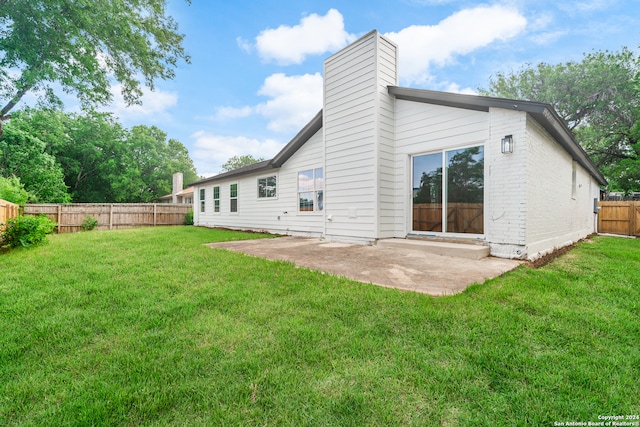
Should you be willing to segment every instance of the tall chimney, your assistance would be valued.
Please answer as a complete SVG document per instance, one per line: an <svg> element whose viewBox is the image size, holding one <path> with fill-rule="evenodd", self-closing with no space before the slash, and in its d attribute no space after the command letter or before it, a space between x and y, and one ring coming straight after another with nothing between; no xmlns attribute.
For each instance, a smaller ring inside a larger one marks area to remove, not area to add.
<svg viewBox="0 0 640 427"><path fill-rule="evenodd" d="M177 194L181 191L183 190L183 174L179 172L173 174L172 196L172 203L178 203L177 198Z"/></svg>

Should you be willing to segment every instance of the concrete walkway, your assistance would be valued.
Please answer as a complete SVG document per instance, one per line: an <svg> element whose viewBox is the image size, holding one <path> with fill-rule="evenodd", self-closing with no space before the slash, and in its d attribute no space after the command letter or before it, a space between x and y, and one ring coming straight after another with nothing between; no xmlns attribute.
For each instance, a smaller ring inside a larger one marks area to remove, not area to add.
<svg viewBox="0 0 640 427"><path fill-rule="evenodd" d="M454 294L460 292L473 283L481 283L490 278L498 276L520 265L520 261L489 257L476 260L428 253L417 245L380 244L371 246L330 242L318 239L286 236L277 238L214 243L208 245L214 248L221 248L269 259L290 261L299 266L350 278L359 281L404 290L418 292L436 296Z"/></svg>

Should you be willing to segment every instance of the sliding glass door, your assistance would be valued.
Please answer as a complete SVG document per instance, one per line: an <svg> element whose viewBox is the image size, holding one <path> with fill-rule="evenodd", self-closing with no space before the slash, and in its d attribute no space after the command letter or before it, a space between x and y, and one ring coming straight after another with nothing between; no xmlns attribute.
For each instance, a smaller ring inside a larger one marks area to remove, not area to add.
<svg viewBox="0 0 640 427"><path fill-rule="evenodd" d="M412 225L413 231L426 231L454 233L484 234L484 158L483 145L466 148L413 156L412 161Z"/></svg>

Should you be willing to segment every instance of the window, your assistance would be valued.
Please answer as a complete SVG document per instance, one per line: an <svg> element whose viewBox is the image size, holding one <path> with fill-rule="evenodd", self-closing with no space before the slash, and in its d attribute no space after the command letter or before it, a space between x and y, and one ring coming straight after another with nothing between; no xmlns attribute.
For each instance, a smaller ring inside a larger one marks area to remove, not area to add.
<svg viewBox="0 0 640 427"><path fill-rule="evenodd" d="M205 211L205 189L200 189L200 212L204 213Z"/></svg>
<svg viewBox="0 0 640 427"><path fill-rule="evenodd" d="M427 231L461 233L484 234L484 159L483 146L476 146L424 155L414 156L412 160L413 172L412 178L413 198L413 231Z"/></svg>
<svg viewBox="0 0 640 427"><path fill-rule="evenodd" d="M276 175L267 177L258 178L258 198L276 198Z"/></svg>
<svg viewBox="0 0 640 427"><path fill-rule="evenodd" d="M323 210L323 168L318 168L309 170L298 172L298 189L299 211L302 212L317 212Z"/></svg>
<svg viewBox="0 0 640 427"><path fill-rule="evenodd" d="M220 187L218 186L214 186L213 189L214 213L219 213L220 211Z"/></svg>
<svg viewBox="0 0 640 427"><path fill-rule="evenodd" d="M238 184L236 183L230 185L230 212L238 212Z"/></svg>

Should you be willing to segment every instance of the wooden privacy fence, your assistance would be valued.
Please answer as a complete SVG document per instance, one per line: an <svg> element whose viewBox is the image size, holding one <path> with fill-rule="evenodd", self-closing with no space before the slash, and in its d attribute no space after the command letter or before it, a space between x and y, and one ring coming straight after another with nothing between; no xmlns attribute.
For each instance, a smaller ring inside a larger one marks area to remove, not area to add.
<svg viewBox="0 0 640 427"><path fill-rule="evenodd" d="M608 234L615 234L640 237L640 202L636 201L600 201L598 204L600 208L598 219L598 232Z"/></svg>
<svg viewBox="0 0 640 427"><path fill-rule="evenodd" d="M449 203L447 206L447 230L450 231L479 234L483 234L484 210L484 205L481 203ZM413 230L442 232L442 204L413 204Z"/></svg>
<svg viewBox="0 0 640 427"><path fill-rule="evenodd" d="M184 224L186 214L192 209L192 204L29 204L24 207L24 215L33 215L44 214L58 224L57 233L75 232L83 230L82 223L89 215L97 220L98 225L95 229L108 230L144 226L179 225Z"/></svg>
<svg viewBox="0 0 640 427"><path fill-rule="evenodd" d="M7 221L8 220L15 217L19 215L19 205L0 199L0 230L3 230Z"/></svg>

